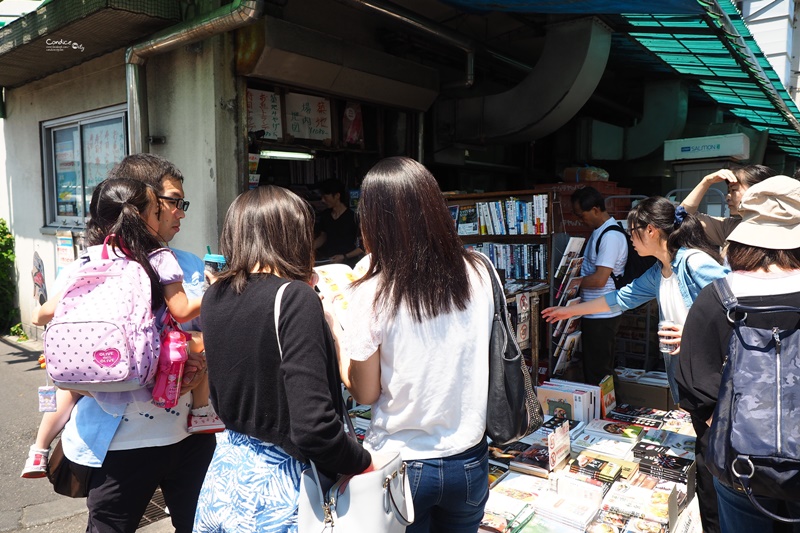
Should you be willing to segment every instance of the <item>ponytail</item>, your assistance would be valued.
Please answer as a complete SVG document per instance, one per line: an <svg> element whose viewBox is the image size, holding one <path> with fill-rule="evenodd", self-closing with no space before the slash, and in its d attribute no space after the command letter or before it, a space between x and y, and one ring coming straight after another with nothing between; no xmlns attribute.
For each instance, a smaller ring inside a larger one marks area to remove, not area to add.
<svg viewBox="0 0 800 533"><path fill-rule="evenodd" d="M127 178L106 179L98 185L93 194L90 205L90 218L87 224L86 241L89 246L103 244L107 236L115 235L109 242L113 250L140 264L144 269L150 279L152 304L151 308L154 312L164 305L165 301L163 287L159 277L150 263L149 254L161 247L161 243L151 231L142 217L151 203L156 201L155 192L151 187L143 182Z"/></svg>

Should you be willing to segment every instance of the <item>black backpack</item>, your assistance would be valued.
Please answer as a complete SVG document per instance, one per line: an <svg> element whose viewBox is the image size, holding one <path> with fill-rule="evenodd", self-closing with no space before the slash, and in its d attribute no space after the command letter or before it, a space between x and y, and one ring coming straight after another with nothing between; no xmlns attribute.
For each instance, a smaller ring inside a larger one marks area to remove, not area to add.
<svg viewBox="0 0 800 533"><path fill-rule="evenodd" d="M797 502L800 498L800 411L797 407L797 370L800 365L800 329L783 330L777 327L766 329L747 326L746 321L749 314L779 312L800 313L800 308L788 306L753 307L740 304L723 277L712 282L734 327L728 352L724 362L718 399L708 437L706 464L711 473L730 487L741 487L754 506L773 520L798 523L800 519L782 517L763 508L755 498L756 495Z"/></svg>
<svg viewBox="0 0 800 533"><path fill-rule="evenodd" d="M633 247L632 242L629 236L622 227L621 223L618 222L607 227L599 236L596 242L596 248L595 253L598 254L601 240L604 235L610 231L614 231L621 232L624 236L626 241L628 253L626 263L623 272L619 277L612 272L610 276L614 282L616 289L620 289L642 275L656 262L656 258L651 256L645 257L640 256Z"/></svg>

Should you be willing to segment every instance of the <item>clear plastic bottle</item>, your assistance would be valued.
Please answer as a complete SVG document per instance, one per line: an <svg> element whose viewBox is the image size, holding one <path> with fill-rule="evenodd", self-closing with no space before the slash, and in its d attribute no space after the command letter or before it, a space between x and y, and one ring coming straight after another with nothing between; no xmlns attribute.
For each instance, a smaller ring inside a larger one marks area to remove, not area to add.
<svg viewBox="0 0 800 533"><path fill-rule="evenodd" d="M187 343L183 334L177 331L171 331L167 335L162 345L158 363L158 367L153 394L153 402L157 407L170 408L174 407L178 402L185 363L188 359Z"/></svg>

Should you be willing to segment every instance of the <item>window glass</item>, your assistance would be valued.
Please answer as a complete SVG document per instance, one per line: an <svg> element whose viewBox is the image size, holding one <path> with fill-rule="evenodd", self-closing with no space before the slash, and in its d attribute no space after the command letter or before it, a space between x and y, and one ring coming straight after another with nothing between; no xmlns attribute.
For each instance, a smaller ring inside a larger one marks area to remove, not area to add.
<svg viewBox="0 0 800 533"><path fill-rule="evenodd" d="M80 174L81 170L80 147L77 126L53 131L53 138L55 157L56 197L57 214L61 217L77 216L82 212L80 188L81 180Z"/></svg>
<svg viewBox="0 0 800 533"><path fill-rule="evenodd" d="M108 176L109 171L125 156L125 139L124 126L120 118L115 118L83 125L82 130L83 152L83 165L85 205L84 216L88 216L89 203L94 190L99 183Z"/></svg>
<svg viewBox="0 0 800 533"><path fill-rule="evenodd" d="M45 174L44 179L47 205L45 221L47 225L71 228L82 227L88 215L91 197L97 185L108 176L109 171L127 155L126 116L124 105L103 109L41 123L45 147L43 157Z"/></svg>

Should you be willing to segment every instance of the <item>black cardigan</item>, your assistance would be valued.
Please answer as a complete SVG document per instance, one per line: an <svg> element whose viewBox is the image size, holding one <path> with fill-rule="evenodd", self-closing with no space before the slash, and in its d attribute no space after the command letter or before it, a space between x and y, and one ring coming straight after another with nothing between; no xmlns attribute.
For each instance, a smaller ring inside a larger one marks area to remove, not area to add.
<svg viewBox="0 0 800 533"><path fill-rule="evenodd" d="M303 462L313 460L322 471L329 475L336 473L355 474L367 469L371 460L369 453L345 433L342 417L340 380L333 339L325 320L319 297L311 287L300 281L291 282L283 293L279 326L283 357L281 361L275 331L274 306L277 289L287 281L270 274L251 275L243 293L237 296L228 283L220 282L211 286L203 298L201 316L208 366L212 404L227 428L282 447L291 456Z"/></svg>

